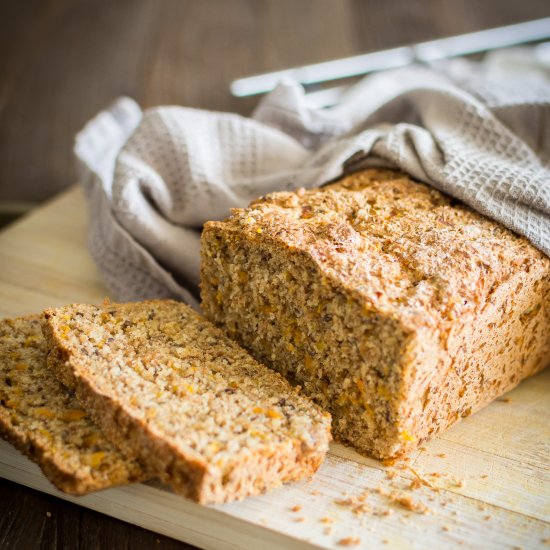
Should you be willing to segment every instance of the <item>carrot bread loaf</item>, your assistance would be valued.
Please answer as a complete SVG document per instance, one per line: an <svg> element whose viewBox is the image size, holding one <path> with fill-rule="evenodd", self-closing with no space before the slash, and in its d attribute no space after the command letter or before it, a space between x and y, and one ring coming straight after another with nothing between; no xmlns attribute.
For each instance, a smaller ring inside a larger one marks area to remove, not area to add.
<svg viewBox="0 0 550 550"><path fill-rule="evenodd" d="M550 261L524 239L431 188L393 170L367 170L317 190L274 193L251 204L248 208L235 210L227 221L206 223L202 241L202 306L206 315L259 359L303 386L305 392L333 414L333 433L362 451L379 458L399 456L481 407L550 363Z"/></svg>
<svg viewBox="0 0 550 550"><path fill-rule="evenodd" d="M315 472L325 456L330 438L330 416L296 390L279 374L258 363L219 330L186 305L171 301L152 301L134 304L117 304L104 306L76 305L47 311L44 330L51 348L49 364L65 384L75 388L78 399L111 440L128 456L135 456L177 492L201 503L221 503L259 493L285 482L309 476Z"/></svg>
<svg viewBox="0 0 550 550"><path fill-rule="evenodd" d="M144 471L136 462L126 460L89 419L74 397L59 383L53 373L46 366L46 345L41 331L39 315L0 321L0 434L37 463L44 473L57 488L68 493L80 495L96 490L140 480L146 477Z"/></svg>

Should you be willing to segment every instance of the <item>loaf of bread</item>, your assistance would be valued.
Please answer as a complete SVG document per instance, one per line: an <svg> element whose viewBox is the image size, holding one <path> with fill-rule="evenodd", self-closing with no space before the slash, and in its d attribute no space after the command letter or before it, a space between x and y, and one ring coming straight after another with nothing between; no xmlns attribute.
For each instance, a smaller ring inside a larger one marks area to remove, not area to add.
<svg viewBox="0 0 550 550"><path fill-rule="evenodd" d="M134 461L126 460L114 446L107 441L96 425L92 423L75 398L58 381L46 365L46 348L40 325L40 319L37 315L0 321L0 434L39 465L46 476L59 490L72 494L80 495L96 490L140 480L147 477L145 471Z"/></svg>
<svg viewBox="0 0 550 550"><path fill-rule="evenodd" d="M205 315L261 361L299 383L306 394L332 413L334 434L375 458L401 456L550 364L550 261L526 240L441 193L396 171L371 169L317 190L273 193L232 214L227 221L206 223L202 240L202 307Z"/></svg>
<svg viewBox="0 0 550 550"><path fill-rule="evenodd" d="M324 458L330 438L330 416L294 388L279 374L258 363L221 331L184 304L171 301L152 301L132 304L117 304L104 306L76 305L47 311L44 331L51 349L48 364L65 384L75 389L77 398L106 434L127 456L136 457L177 492L200 503L222 503L259 493L285 482L307 477L314 473Z"/></svg>

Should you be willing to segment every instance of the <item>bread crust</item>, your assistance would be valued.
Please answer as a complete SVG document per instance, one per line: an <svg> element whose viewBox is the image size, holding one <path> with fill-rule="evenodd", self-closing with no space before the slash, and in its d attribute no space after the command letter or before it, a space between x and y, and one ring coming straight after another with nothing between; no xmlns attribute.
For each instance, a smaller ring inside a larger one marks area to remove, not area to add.
<svg viewBox="0 0 550 550"><path fill-rule="evenodd" d="M281 376L255 361L221 332L184 304L161 300L130 304L114 304L103 307L76 305L45 312L44 333L53 352L49 358L49 365L59 378L72 385L79 401L101 427L106 436L128 456L138 459L179 494L203 504L227 502L269 490L283 483L312 475L324 459L330 438L330 417L292 388ZM284 418L284 411L291 406L295 418ZM146 404L153 387L160 395ZM251 414L250 405L255 398L258 412ZM247 432L236 432L240 425L246 426ZM107 374L112 367L117 369L118 375ZM257 436L247 436L258 430L265 430ZM94 343L89 327L96 331ZM155 372L153 382L148 376Z"/></svg>
<svg viewBox="0 0 550 550"><path fill-rule="evenodd" d="M207 316L259 359L305 386L303 390L333 413L335 435L353 444L361 451L382 459L402 455L510 389L522 379L543 369L550 361L550 260L522 238L443 194L396 171L372 169L352 175L318 190L273 193L233 213L227 221L206 223L202 239L202 308Z"/></svg>
<svg viewBox="0 0 550 550"><path fill-rule="evenodd" d="M76 400L55 378L46 366L47 351L40 327L40 315L0 320L0 363L1 367L0 394L0 432L5 439L39 465L44 474L59 490L75 495L81 495L101 489L142 480L149 477L137 463L127 460L100 434L98 429L84 413Z"/></svg>

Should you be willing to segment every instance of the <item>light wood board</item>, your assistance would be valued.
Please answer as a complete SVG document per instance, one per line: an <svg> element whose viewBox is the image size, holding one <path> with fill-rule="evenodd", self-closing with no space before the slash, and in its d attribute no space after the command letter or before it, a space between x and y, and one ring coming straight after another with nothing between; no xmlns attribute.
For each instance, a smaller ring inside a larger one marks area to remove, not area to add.
<svg viewBox="0 0 550 550"><path fill-rule="evenodd" d="M270 494L223 506L202 507L175 495L155 482L107 490L84 497L71 497L54 490L37 467L4 442L0 442L0 475L6 478L152 530L206 548L342 548L341 539L357 539L356 548L550 548L550 368L481 411L463 421L412 455L409 460L388 468L339 444L333 444L327 460L311 481L290 485ZM0 234L0 317L20 315L71 302L101 302L107 293L86 248L87 210L81 190L75 187ZM422 503L428 513L416 513L391 502L387 492L409 495L413 503ZM366 501L371 510L355 515L349 506L335 502L367 491ZM412 469L435 488L405 489L415 476ZM388 479L388 470L396 475Z"/></svg>

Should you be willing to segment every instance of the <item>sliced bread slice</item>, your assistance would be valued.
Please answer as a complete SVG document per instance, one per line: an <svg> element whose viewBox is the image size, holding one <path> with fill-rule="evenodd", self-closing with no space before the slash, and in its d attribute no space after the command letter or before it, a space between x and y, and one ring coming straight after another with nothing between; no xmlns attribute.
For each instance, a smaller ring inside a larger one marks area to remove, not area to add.
<svg viewBox="0 0 550 550"><path fill-rule="evenodd" d="M40 316L36 316L0 320L0 434L39 465L47 478L60 490L71 494L80 495L96 490L140 480L146 477L143 469L134 461L127 461L112 444L107 441L96 425L92 423L74 396L62 386L46 365L46 348L40 325Z"/></svg>
<svg viewBox="0 0 550 550"><path fill-rule="evenodd" d="M221 503L260 493L286 482L307 477L315 472L324 458L330 439L330 416L302 395L280 375L254 360L241 348L188 306L174 301L151 301L139 303L100 306L76 305L47 311L44 332L51 348L49 364L63 381L75 388L77 398L111 440L128 456L137 457L177 492L200 503Z"/></svg>

